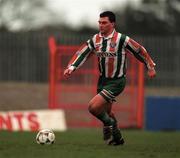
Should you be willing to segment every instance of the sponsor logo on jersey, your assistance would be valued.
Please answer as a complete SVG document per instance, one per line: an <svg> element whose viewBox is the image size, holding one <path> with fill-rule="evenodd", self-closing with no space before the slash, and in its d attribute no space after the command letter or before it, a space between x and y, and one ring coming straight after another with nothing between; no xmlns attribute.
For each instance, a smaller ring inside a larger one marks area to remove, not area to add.
<svg viewBox="0 0 180 158"><path fill-rule="evenodd" d="M96 52L96 55L99 57L116 57L118 55L116 53L112 52Z"/></svg>

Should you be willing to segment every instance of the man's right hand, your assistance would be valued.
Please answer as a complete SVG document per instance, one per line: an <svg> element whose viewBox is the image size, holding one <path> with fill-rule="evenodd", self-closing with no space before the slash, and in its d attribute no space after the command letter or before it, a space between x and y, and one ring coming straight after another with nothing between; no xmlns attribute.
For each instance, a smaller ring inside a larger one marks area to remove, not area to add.
<svg viewBox="0 0 180 158"><path fill-rule="evenodd" d="M67 80L71 75L72 73L75 69L75 67L71 66L70 67L64 70L64 76Z"/></svg>
<svg viewBox="0 0 180 158"><path fill-rule="evenodd" d="M64 70L64 76L67 80L69 78L73 71L74 70L71 70L67 68L67 69Z"/></svg>
<svg viewBox="0 0 180 158"><path fill-rule="evenodd" d="M147 73L148 73L149 78L154 78L156 76L156 72L154 68L150 69L149 69Z"/></svg>
<svg viewBox="0 0 180 158"><path fill-rule="evenodd" d="M151 59L151 63L147 65L148 69L147 75L148 73L149 78L154 78L156 75L155 67L156 65Z"/></svg>

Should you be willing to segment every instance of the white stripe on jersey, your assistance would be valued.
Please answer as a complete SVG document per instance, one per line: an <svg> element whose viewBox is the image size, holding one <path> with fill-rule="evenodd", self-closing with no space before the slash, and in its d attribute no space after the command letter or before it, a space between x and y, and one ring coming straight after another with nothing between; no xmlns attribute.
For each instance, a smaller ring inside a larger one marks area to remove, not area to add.
<svg viewBox="0 0 180 158"><path fill-rule="evenodd" d="M93 50L93 48L90 43L90 38L87 42L88 46L91 51Z"/></svg>
<svg viewBox="0 0 180 158"><path fill-rule="evenodd" d="M114 69L112 75L112 77L114 77L117 70L117 67L118 57L117 55L114 61ZM118 35L116 43L117 43L116 47L116 53L117 53L119 46L119 42L120 44L119 40L120 42L121 36L121 34L119 32ZM117 41L118 41L118 42L117 42Z"/></svg>
<svg viewBox="0 0 180 158"><path fill-rule="evenodd" d="M105 76L108 77L108 69L109 63L108 65L109 59L110 58L105 58ZM106 53L108 51L110 47L109 48L110 44L110 41L112 40L107 40L107 45L105 51L106 49Z"/></svg>
<svg viewBox="0 0 180 158"><path fill-rule="evenodd" d="M109 58L105 58L105 76L108 77L108 72L109 66L108 61L109 63ZM111 40L108 40L107 43L106 51L109 52L110 48L110 44Z"/></svg>
<svg viewBox="0 0 180 158"><path fill-rule="evenodd" d="M109 58L105 58L105 77L108 77L108 67L109 63L108 65Z"/></svg>

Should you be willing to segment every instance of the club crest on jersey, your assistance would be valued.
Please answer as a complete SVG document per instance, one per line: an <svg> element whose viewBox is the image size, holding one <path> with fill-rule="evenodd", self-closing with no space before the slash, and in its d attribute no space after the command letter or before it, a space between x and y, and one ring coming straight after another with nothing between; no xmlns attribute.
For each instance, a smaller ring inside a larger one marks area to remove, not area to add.
<svg viewBox="0 0 180 158"><path fill-rule="evenodd" d="M99 48L101 45L101 43L98 43L94 46L97 48Z"/></svg>
<svg viewBox="0 0 180 158"><path fill-rule="evenodd" d="M95 45L95 50L98 51L100 50L101 44L99 43Z"/></svg>
<svg viewBox="0 0 180 158"><path fill-rule="evenodd" d="M111 42L110 45L110 47L115 48L116 44L115 42Z"/></svg>

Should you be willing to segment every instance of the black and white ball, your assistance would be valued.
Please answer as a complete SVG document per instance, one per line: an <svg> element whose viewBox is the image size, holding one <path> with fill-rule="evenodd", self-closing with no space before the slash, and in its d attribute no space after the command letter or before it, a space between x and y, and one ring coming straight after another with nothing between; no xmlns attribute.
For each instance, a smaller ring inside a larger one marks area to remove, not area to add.
<svg viewBox="0 0 180 158"><path fill-rule="evenodd" d="M55 140L55 135L53 131L49 129L43 129L41 130L37 133L36 140L37 143L42 145L47 144L53 144Z"/></svg>

